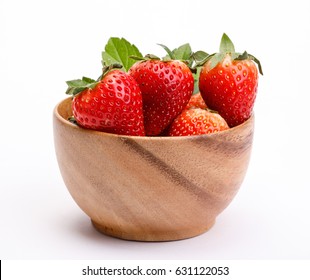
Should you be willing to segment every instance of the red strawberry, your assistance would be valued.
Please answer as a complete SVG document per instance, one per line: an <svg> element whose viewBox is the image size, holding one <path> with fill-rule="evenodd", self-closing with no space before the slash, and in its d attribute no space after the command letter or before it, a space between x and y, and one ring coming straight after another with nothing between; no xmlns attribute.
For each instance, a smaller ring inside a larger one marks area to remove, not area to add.
<svg viewBox="0 0 310 280"><path fill-rule="evenodd" d="M137 81L142 93L145 130L146 135L159 135L185 107L189 100L193 92L194 86L194 79L190 69L186 64L178 60L174 60L162 61L158 59L151 59L135 63L129 70L129 74Z"/></svg>
<svg viewBox="0 0 310 280"><path fill-rule="evenodd" d="M185 108L186 109L196 108L207 109L207 106L200 93L200 92L193 94L190 99L188 103Z"/></svg>
<svg viewBox="0 0 310 280"><path fill-rule="evenodd" d="M75 95L72 102L72 109L75 120L82 127L106 132L124 135L128 135L145 136L143 120L142 97L141 92L135 80L128 74L119 70L107 70L108 72L103 75L99 82L85 77L81 80L75 80L67 82L68 86L67 94Z"/></svg>
<svg viewBox="0 0 310 280"><path fill-rule="evenodd" d="M241 124L251 116L257 92L258 80L258 71L255 63L258 64L259 71L262 75L262 71L260 63L255 57L245 52L242 54L235 52L234 45L226 34L223 34L219 53L208 56L205 63L200 72L199 84L199 88L202 96L209 108L219 112L220 115L224 117L230 127L231 127Z"/></svg>
<svg viewBox="0 0 310 280"><path fill-rule="evenodd" d="M225 130L229 128L226 122L219 114L211 112L207 110L199 108L191 108L193 109L184 110L172 123L169 128L167 135L170 136L186 136L195 135L208 134L217 132Z"/></svg>

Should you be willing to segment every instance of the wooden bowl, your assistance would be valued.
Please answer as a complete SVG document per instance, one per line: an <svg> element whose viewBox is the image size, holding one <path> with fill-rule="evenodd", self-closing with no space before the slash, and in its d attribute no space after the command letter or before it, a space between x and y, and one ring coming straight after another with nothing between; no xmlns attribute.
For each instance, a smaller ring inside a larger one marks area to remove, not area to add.
<svg viewBox="0 0 310 280"><path fill-rule="evenodd" d="M205 232L212 227L216 218L229 204L236 194L245 176L250 157L254 130L254 116L241 125L219 133L208 135L181 137L152 137L124 136L95 131L81 128L71 123L67 119L71 114L71 101L69 97L57 105L54 111L54 139L57 158L63 179L72 197L83 211L90 217L93 224L99 231L108 235L129 240L152 241L163 241L184 239L198 235Z"/></svg>

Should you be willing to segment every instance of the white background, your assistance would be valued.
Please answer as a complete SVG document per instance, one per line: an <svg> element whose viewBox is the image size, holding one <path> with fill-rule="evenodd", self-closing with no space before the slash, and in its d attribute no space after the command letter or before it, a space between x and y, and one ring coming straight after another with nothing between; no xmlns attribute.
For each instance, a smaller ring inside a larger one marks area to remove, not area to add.
<svg viewBox="0 0 310 280"><path fill-rule="evenodd" d="M210 1L186 0L170 1L166 0L146 1L78 1L0 0L0 142L0 259L261 259L310 259L310 205L309 152L310 55L310 2L298 0L292 1ZM215 225L210 231L198 237L176 242L150 243L125 241L102 235L93 229L88 218L77 206L68 193L59 172L53 146L52 113L54 106L65 97L66 80L79 78L84 75L96 78L100 72L101 52L110 36L123 37L136 44L144 54L150 52L160 55L165 54L156 43L164 43L172 48L190 42L194 50L203 49L211 53L217 51L223 31L228 34L239 52L246 50L260 58L265 75L260 77L257 101L255 106L256 122L254 146L248 173L238 194L230 206L219 216Z"/></svg>

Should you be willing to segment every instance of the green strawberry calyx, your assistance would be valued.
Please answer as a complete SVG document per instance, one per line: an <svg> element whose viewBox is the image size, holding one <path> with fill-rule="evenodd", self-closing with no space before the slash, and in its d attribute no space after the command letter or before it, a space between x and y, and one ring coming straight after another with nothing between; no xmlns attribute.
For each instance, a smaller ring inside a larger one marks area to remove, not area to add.
<svg viewBox="0 0 310 280"><path fill-rule="evenodd" d="M93 89L102 79L107 73L113 69L119 69L123 71L127 71L136 61L130 58L131 55L142 56L140 52L137 47L126 40L125 38L111 37L107 42L101 54L102 61L102 72L98 79L96 80L86 77L82 77L82 79L71 80L66 82L67 86L66 94L75 96L86 89Z"/></svg>
<svg viewBox="0 0 310 280"><path fill-rule="evenodd" d="M210 61L210 70L213 68L224 59L227 54L229 54L230 55L232 60L251 60L255 62L257 64L260 74L263 75L262 67L260 62L257 58L250 54L245 51L242 53L236 52L235 49L234 45L229 37L224 33L222 36L219 51L218 53L214 53L209 55L207 54L203 57L203 52L199 51L200 55L200 60L196 60L196 64L195 67L200 67L206 63L208 61ZM195 58L195 53L194 56Z"/></svg>
<svg viewBox="0 0 310 280"><path fill-rule="evenodd" d="M124 66L118 63L114 63L108 66L104 65L102 69L102 73L97 80L95 80L91 78L86 77L82 77L82 79L78 79L67 81L66 82L66 83L68 87L66 91L66 94L74 96L78 94L87 89L93 89L102 79L107 73L114 69L120 69Z"/></svg>
<svg viewBox="0 0 310 280"><path fill-rule="evenodd" d="M130 56L130 58L140 61L151 60L160 60L166 62L172 61L173 60L177 60L181 61L187 65L194 74L197 71L196 68L193 68L194 61L193 56L193 52L191 48L190 44L186 43L172 50L170 48L163 44L156 44L162 47L166 52L167 54L163 57L161 58L153 54L148 54L144 56Z"/></svg>
<svg viewBox="0 0 310 280"><path fill-rule="evenodd" d="M111 37L107 42L103 51L102 52L102 64L103 66L118 63L122 65L124 71L128 71L129 69L136 61L135 59L131 58L131 56L141 57L142 55L138 48L127 40L125 38Z"/></svg>

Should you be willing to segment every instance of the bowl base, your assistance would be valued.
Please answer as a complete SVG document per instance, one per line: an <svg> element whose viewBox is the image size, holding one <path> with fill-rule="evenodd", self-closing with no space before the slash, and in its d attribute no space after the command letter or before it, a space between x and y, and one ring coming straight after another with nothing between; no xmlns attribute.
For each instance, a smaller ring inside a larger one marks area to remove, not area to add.
<svg viewBox="0 0 310 280"><path fill-rule="evenodd" d="M205 225L205 226L198 229L193 229L193 228L186 230L160 232L131 232L119 231L107 226L99 224L92 220L91 219L92 224L96 230L103 234L121 239L125 240L136 241L158 242L165 241L173 241L191 238L202 234L208 231L215 224L215 220L212 221Z"/></svg>

